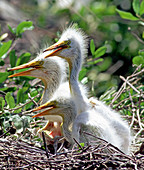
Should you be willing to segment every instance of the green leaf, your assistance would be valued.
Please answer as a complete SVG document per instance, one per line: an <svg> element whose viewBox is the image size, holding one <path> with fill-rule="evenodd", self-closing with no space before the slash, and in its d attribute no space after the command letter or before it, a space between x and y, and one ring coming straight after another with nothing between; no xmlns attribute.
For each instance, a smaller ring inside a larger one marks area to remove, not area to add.
<svg viewBox="0 0 144 170"><path fill-rule="evenodd" d="M9 92L13 92L17 90L17 88L15 87L3 87L5 88L0 88L0 91Z"/></svg>
<svg viewBox="0 0 144 170"><path fill-rule="evenodd" d="M138 54L143 56L144 58L144 51L141 51L141 49L138 53Z"/></svg>
<svg viewBox="0 0 144 170"><path fill-rule="evenodd" d="M116 9L116 10L119 14L121 17L121 18L130 20L135 21L139 20L140 19L134 16L129 12L127 12Z"/></svg>
<svg viewBox="0 0 144 170"><path fill-rule="evenodd" d="M144 32L143 30L142 37L144 40Z"/></svg>
<svg viewBox="0 0 144 170"><path fill-rule="evenodd" d="M23 124L22 120L19 115L14 115L11 117L11 121L15 124L13 125L17 128L15 129L19 129L19 133L21 133L23 130Z"/></svg>
<svg viewBox="0 0 144 170"><path fill-rule="evenodd" d="M0 59L0 66L4 66L5 63L4 60Z"/></svg>
<svg viewBox="0 0 144 170"><path fill-rule="evenodd" d="M22 103L23 103L24 97L23 89L19 89L17 95L17 104Z"/></svg>
<svg viewBox="0 0 144 170"><path fill-rule="evenodd" d="M17 29L13 28L8 24L8 29L9 29L11 33L16 34L16 30Z"/></svg>
<svg viewBox="0 0 144 170"><path fill-rule="evenodd" d="M84 143L80 143L81 147L84 147L86 145Z"/></svg>
<svg viewBox="0 0 144 170"><path fill-rule="evenodd" d="M32 89L30 93L31 97L35 97L38 93L36 89L33 89L33 91Z"/></svg>
<svg viewBox="0 0 144 170"><path fill-rule="evenodd" d="M22 110L22 108L17 109L15 108L17 110L14 110L14 113L20 113Z"/></svg>
<svg viewBox="0 0 144 170"><path fill-rule="evenodd" d="M21 118L23 122L23 127L25 128L29 127L31 120L32 122L32 117L26 116L22 116Z"/></svg>
<svg viewBox="0 0 144 170"><path fill-rule="evenodd" d="M12 43L12 40L7 41L9 42L4 42L2 46L0 48L0 58L8 51Z"/></svg>
<svg viewBox="0 0 144 170"><path fill-rule="evenodd" d="M79 74L79 81L81 81L86 75L88 71L86 68L82 68Z"/></svg>
<svg viewBox="0 0 144 170"><path fill-rule="evenodd" d="M33 104L33 102L29 102L31 103L26 104L24 108L24 110L26 110L30 109Z"/></svg>
<svg viewBox="0 0 144 170"><path fill-rule="evenodd" d="M28 62L31 56L31 54L27 52L28 53L23 53L18 59L16 63L16 66L23 64Z"/></svg>
<svg viewBox="0 0 144 170"><path fill-rule="evenodd" d="M135 56L132 61L134 65L135 64L138 65L142 64L143 67L144 65L144 56Z"/></svg>
<svg viewBox="0 0 144 170"><path fill-rule="evenodd" d="M95 51L94 58L97 58L102 56L106 53L107 47L105 46L103 46L99 48Z"/></svg>
<svg viewBox="0 0 144 170"><path fill-rule="evenodd" d="M93 56L95 52L95 46L93 38L90 43L90 50L92 54Z"/></svg>
<svg viewBox="0 0 144 170"><path fill-rule="evenodd" d="M9 108L14 108L15 106L15 102L13 97L10 92L8 92L5 97L5 99L7 103L9 106Z"/></svg>
<svg viewBox="0 0 144 170"><path fill-rule="evenodd" d="M105 60L102 58L100 58L96 60L92 63L95 64L96 64L100 62L103 62Z"/></svg>
<svg viewBox="0 0 144 170"><path fill-rule="evenodd" d="M141 2L140 9L140 15L144 14L144 0Z"/></svg>
<svg viewBox="0 0 144 170"><path fill-rule="evenodd" d="M9 55L11 67L15 67L16 66L16 62L17 56L15 54L15 50L12 50Z"/></svg>
<svg viewBox="0 0 144 170"><path fill-rule="evenodd" d="M140 1L138 0L133 0L133 1L132 5L134 10L136 14L139 14L140 10Z"/></svg>
<svg viewBox="0 0 144 170"><path fill-rule="evenodd" d="M103 59L101 58L97 59L95 61L91 61L86 64L90 65L94 65L100 62L103 62Z"/></svg>
<svg viewBox="0 0 144 170"><path fill-rule="evenodd" d="M5 99L4 101L3 97L0 97L0 110L3 110L3 108L5 104Z"/></svg>
<svg viewBox="0 0 144 170"><path fill-rule="evenodd" d="M7 78L9 74L7 73L9 72L0 72L0 83L4 82Z"/></svg>
<svg viewBox="0 0 144 170"><path fill-rule="evenodd" d="M25 21L21 22L17 27L16 30L16 34L17 36L21 35L24 31L28 30L32 30L34 28L33 23L32 21Z"/></svg>

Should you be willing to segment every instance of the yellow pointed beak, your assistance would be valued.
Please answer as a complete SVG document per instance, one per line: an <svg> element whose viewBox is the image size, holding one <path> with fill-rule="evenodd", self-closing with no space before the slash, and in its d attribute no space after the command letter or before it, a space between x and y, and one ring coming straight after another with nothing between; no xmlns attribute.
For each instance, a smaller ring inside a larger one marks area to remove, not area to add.
<svg viewBox="0 0 144 170"><path fill-rule="evenodd" d="M33 112L41 110L46 108L48 109L44 111L33 116L33 118L36 117L47 115L51 114L49 112L49 111L57 107L55 102L51 101L52 102L48 102L34 109L33 108Z"/></svg>
<svg viewBox="0 0 144 170"><path fill-rule="evenodd" d="M31 75L31 72L36 69L41 68L42 68L43 62L41 61L32 61L30 62L16 67L10 68L9 67L8 71L12 71L17 70L28 68L32 68L32 69L18 73L16 73L12 75L9 76L9 78L20 76L24 76Z"/></svg>
<svg viewBox="0 0 144 170"><path fill-rule="evenodd" d="M49 47L42 52L52 51L47 55L46 54L45 58L56 55L58 55L61 50L69 48L70 47L69 43L70 45L70 41L61 41L59 42L58 40L58 42Z"/></svg>
<svg viewBox="0 0 144 170"><path fill-rule="evenodd" d="M42 105L41 105L38 107L32 110L33 112L38 111L43 109L53 107L51 108L56 108L56 104L52 101L50 102L48 102Z"/></svg>
<svg viewBox="0 0 144 170"><path fill-rule="evenodd" d="M53 109L55 108L53 107L51 107L46 110L37 114L32 117L33 118L47 115L51 115L52 114L48 112ZM39 110L40 110L40 109L39 108Z"/></svg>
<svg viewBox="0 0 144 170"><path fill-rule="evenodd" d="M16 73L12 75L8 76L9 78L21 76L26 76L31 75L31 72L37 68L34 68L32 69L18 73Z"/></svg>

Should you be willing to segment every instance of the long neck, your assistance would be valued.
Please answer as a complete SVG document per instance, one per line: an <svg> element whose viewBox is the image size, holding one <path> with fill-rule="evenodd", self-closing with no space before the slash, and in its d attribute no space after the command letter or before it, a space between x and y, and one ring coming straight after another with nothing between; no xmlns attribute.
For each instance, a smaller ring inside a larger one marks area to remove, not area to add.
<svg viewBox="0 0 144 170"><path fill-rule="evenodd" d="M76 103L78 114L82 112L87 110L88 106L88 102L89 104L88 100L87 96L86 96L81 92L79 84L78 79L79 72L81 68L81 59L80 57L76 57L73 61L69 61L70 75L69 74L70 78L69 76L69 82L71 93L74 99L74 100Z"/></svg>
<svg viewBox="0 0 144 170"><path fill-rule="evenodd" d="M72 131L70 131L70 127L74 121L76 117L76 112L75 108L70 108L66 111L65 111L64 115L63 124L63 131L64 135L69 142L72 143L73 142L72 135Z"/></svg>
<svg viewBox="0 0 144 170"><path fill-rule="evenodd" d="M60 85L61 81L60 77L62 76L60 74L58 78L58 76L55 76L52 80L48 79L42 79L43 82L45 87L43 94L41 98L41 104L44 104L45 103L52 98L55 92L58 88Z"/></svg>

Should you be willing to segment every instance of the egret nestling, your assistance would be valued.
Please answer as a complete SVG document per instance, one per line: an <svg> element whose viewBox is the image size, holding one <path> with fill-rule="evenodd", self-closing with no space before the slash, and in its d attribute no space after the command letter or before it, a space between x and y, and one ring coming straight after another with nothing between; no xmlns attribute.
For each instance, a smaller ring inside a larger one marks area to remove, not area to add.
<svg viewBox="0 0 144 170"><path fill-rule="evenodd" d="M61 83L65 81L66 77L66 65L63 59L62 59L58 57L48 58L44 59L45 55L48 54L49 54L49 52L45 54L41 54L33 60L28 63L9 69L9 71L19 70L22 69L27 68L31 68L31 69L11 75L8 77L25 76L29 76L36 77L42 80L45 86L45 89L42 98L42 104L48 101L55 95L55 96L66 93L69 94L70 94L69 86L68 82L63 83ZM41 129L40 128L39 132L46 130L50 131L50 136L61 136L60 129L60 124L62 123L62 119L61 116L55 115L50 115L45 118L50 121ZM84 86L80 84L81 93L82 91L83 95L86 95L87 94L87 90ZM52 128L52 121L57 122L56 126ZM52 130L53 128L53 132L51 132Z"/></svg>
<svg viewBox="0 0 144 170"><path fill-rule="evenodd" d="M72 125L73 122L77 114L74 101L70 98L70 91L69 93L65 92L65 93L62 92L59 96L55 96L48 102L32 110L35 111L39 111L37 110L45 109L44 114L39 113L33 117L45 116L45 117L49 115L58 115L62 117L63 121L62 128L62 132L66 139L71 143L72 141L71 134L70 130L69 130ZM46 108L51 108L48 110L48 113Z"/></svg>
<svg viewBox="0 0 144 170"><path fill-rule="evenodd" d="M106 140L107 141L120 149L121 149L121 140L119 136L116 133L115 129L113 129L111 125L101 114L102 113L97 112L93 109L82 113L77 116L77 110L74 99L68 97L68 96L63 95L61 96L57 96L57 99L53 98L48 102L34 109L33 111L37 111L42 109L46 110L40 113L39 113L32 117L46 116L49 115L60 115L63 119L62 130L63 134L69 143L74 144L74 142L73 138L74 138L78 141L86 144L87 146L87 142L91 144L91 141L97 141L97 139L93 137L89 137L87 138L83 133L83 131L86 131L101 138ZM72 130L70 129L71 125L72 123ZM95 113L95 117L93 116Z"/></svg>
<svg viewBox="0 0 144 170"><path fill-rule="evenodd" d="M63 32L61 37L59 41L45 50L44 52L50 52L49 54L45 55L45 58L55 56L55 55L66 60L68 62L69 66L69 83L72 97L76 104L77 109L78 113L82 113L84 112L91 113L92 109L93 117L97 117L95 113L99 112L112 126L112 128L116 130L117 134L120 136L121 140L121 146L122 150L126 153L128 153L128 149L130 144L130 130L126 122L123 121L119 115L119 114L113 111L107 106L101 102L94 98L89 100L86 95L82 94L79 86L78 79L79 72L83 61L86 56L87 52L87 41L88 43L87 37L82 30L78 29L75 29L73 25ZM94 106L94 111L93 109Z"/></svg>
<svg viewBox="0 0 144 170"><path fill-rule="evenodd" d="M44 59L45 54L41 53L33 60L25 64L12 68L8 69L8 71L20 70L26 68L31 68L31 69L10 75L9 77L26 76L30 76L38 78L42 80L44 84L45 88L43 94L41 98L42 101L41 102L42 104L48 101L54 94L66 77L66 73L65 69L66 67L65 62L61 59L57 57L46 59ZM48 115L50 116L47 116L48 123L41 129L38 131L41 132L42 130L46 130L52 132L51 133L50 137L59 136L61 135L60 126L61 122L62 124L62 120L61 116L54 116ZM53 122L57 122L57 124L53 124ZM66 88L66 84L65 87L63 88ZM53 132L50 131L52 131L53 128ZM68 89L68 84L67 87Z"/></svg>

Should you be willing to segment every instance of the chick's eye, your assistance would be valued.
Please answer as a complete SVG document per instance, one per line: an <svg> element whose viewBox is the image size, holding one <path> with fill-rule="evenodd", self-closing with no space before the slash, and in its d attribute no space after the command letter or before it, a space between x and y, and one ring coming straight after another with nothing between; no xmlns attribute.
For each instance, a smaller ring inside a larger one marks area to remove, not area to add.
<svg viewBox="0 0 144 170"><path fill-rule="evenodd" d="M69 39L67 43L69 45L71 42Z"/></svg>
<svg viewBox="0 0 144 170"><path fill-rule="evenodd" d="M43 65L44 62L42 61L41 60L39 64L42 65Z"/></svg>

